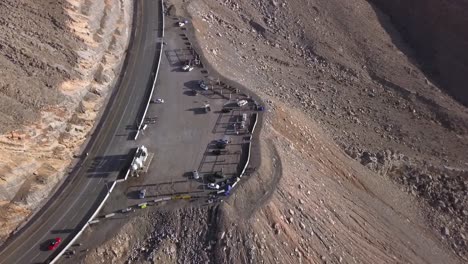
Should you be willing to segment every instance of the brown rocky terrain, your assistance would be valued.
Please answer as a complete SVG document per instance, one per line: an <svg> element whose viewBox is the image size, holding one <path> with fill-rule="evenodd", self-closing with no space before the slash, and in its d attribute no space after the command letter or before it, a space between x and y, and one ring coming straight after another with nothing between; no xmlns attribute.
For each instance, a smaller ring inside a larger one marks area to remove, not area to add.
<svg viewBox="0 0 468 264"><path fill-rule="evenodd" d="M378 6L363 0L343 1L279 1L220 1L202 0L184 1L172 0L168 4L170 14L191 18L197 39L207 60L223 75L253 90L268 102L268 116L262 136L262 165L234 195L217 207L197 209L191 208L168 212L159 208L138 218L138 223L145 223L145 232L128 224L117 236L83 258L83 262L174 263L455 263L467 261L468 173L468 111L461 103L465 98L459 80L446 74L436 74L424 65L431 64L433 69L442 69L449 60L454 73L463 71L466 52L453 48L463 46L466 35L461 27L449 28L453 21L462 21L463 0L449 4L439 0L428 6L420 1L374 1ZM436 56L429 59L417 46L427 42ZM450 6L440 16L437 12L437 6ZM419 37L418 29L426 33L424 40L413 41ZM126 233L144 234L125 240ZM420 15L419 19L406 17L407 13ZM402 30L401 24L407 23L412 30ZM455 95L456 100L444 92Z"/></svg>
<svg viewBox="0 0 468 264"><path fill-rule="evenodd" d="M61 0L48 2L28 0L24 1L7 0L0 3L0 106L0 206L0 243L41 204L66 173L67 168L70 164L91 130L121 64L121 58L126 48L131 19L131 4L124 1L113 0L109 1Z"/></svg>
<svg viewBox="0 0 468 264"><path fill-rule="evenodd" d="M166 0L171 14L191 18L197 41L206 60L224 76L249 88L268 102L266 122L261 137L262 156L261 164L237 190L233 196L215 206L188 207L181 204L174 210L155 207L132 218L111 238L80 256L83 263L448 263L462 263L468 261L468 139L468 110L460 102L467 103L461 79L466 71L465 19L466 1L374 1L244 0ZM7 168L23 171L27 170L15 164ZM87 17L99 16L100 10L89 8L95 12ZM85 238L93 241L91 228ZM16 211L26 214L27 210L20 206Z"/></svg>
<svg viewBox="0 0 468 264"><path fill-rule="evenodd" d="M447 95L422 72L412 49L384 13L365 1L291 1L225 2L195 1L185 7L190 14L207 57L223 75L236 80L273 101L286 102L289 107L299 109L314 120L352 157L370 169L403 184L400 188L425 201L424 211L432 226L442 239L448 238L448 243L452 249L462 255L467 253L466 228L468 204L467 198L467 142L468 112L466 108ZM459 45L462 40L454 39L453 45Z"/></svg>

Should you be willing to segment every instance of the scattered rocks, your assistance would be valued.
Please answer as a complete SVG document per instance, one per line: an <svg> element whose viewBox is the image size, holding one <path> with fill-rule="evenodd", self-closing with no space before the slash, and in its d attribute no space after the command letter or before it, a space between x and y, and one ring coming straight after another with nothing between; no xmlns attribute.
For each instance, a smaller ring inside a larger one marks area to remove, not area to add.
<svg viewBox="0 0 468 264"><path fill-rule="evenodd" d="M450 232L448 228L446 227L445 227L441 230L443 230L443 234L446 236L449 236L450 234Z"/></svg>

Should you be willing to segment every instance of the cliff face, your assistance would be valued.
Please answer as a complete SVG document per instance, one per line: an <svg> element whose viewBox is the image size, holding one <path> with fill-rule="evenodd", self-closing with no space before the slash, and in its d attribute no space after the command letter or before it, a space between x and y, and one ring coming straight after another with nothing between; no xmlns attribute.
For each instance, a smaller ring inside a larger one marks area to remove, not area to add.
<svg viewBox="0 0 468 264"><path fill-rule="evenodd" d="M14 0L0 1L0 84L0 242L36 208L38 208L54 187L66 173L66 169L85 140L92 128L108 92L120 70L120 63L126 49L131 21L132 2L115 0L57 0L48 2L31 0L18 1Z"/></svg>
<svg viewBox="0 0 468 264"><path fill-rule="evenodd" d="M0 133L10 131L27 122L31 122L40 117L40 110L48 105L56 105L65 99L57 90L58 85L66 79L75 78L77 74L74 68L78 62L77 50L85 48L83 44L72 32L66 30L69 19L63 8L65 1L56 1L52 4L44 4L40 1L21 1L7 0L0 3L0 29L2 33L0 39Z"/></svg>
<svg viewBox="0 0 468 264"><path fill-rule="evenodd" d="M415 54L423 69L449 93L455 98L465 105L468 105L468 89L466 89L466 77L468 73L468 52L466 52L468 45L468 0L462 0L445 1L441 0L396 0L392 1L380 0L369 0L390 17L392 23L395 25L402 35L413 48Z"/></svg>

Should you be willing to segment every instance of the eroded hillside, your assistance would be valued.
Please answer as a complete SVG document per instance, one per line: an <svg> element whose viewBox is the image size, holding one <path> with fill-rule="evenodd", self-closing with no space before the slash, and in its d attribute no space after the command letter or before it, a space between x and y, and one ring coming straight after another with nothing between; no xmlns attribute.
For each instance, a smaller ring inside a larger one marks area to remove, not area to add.
<svg viewBox="0 0 468 264"><path fill-rule="evenodd" d="M11 231L37 208L61 179L91 130L105 99L107 93L120 69L121 59L126 48L131 21L131 2L114 0L109 1L61 0L47 2L6 0L0 3L0 96L0 176L0 241L4 240Z"/></svg>
<svg viewBox="0 0 468 264"><path fill-rule="evenodd" d="M326 130L348 155L375 172L389 177L400 184L401 188L425 202L426 215L431 221L433 229L442 239L446 239L453 250L463 255L467 253L466 230L468 203L466 199L467 151L468 112L466 108L433 84L410 55L415 53L390 21L382 25L384 14L366 1L297 1L222 2L195 1L187 6L206 56L222 74L240 82L273 101L287 102L288 106L300 109Z"/></svg>

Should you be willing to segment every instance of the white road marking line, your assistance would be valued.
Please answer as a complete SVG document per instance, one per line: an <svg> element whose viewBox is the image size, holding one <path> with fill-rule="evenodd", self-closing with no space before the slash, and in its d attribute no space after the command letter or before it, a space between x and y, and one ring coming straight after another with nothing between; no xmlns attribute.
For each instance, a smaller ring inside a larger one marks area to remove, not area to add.
<svg viewBox="0 0 468 264"><path fill-rule="evenodd" d="M31 258L31 261L35 259L36 257L40 255L41 252L39 252Z"/></svg>

